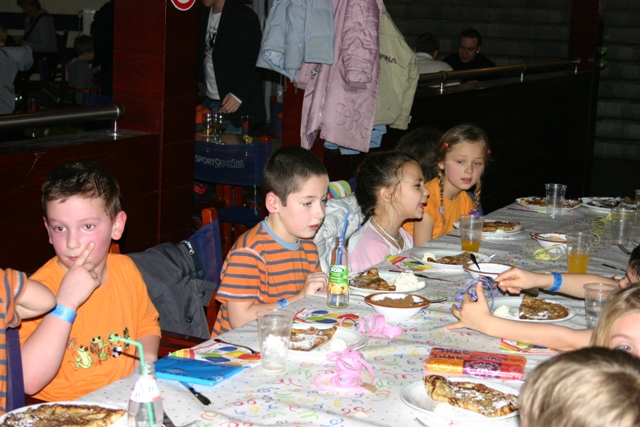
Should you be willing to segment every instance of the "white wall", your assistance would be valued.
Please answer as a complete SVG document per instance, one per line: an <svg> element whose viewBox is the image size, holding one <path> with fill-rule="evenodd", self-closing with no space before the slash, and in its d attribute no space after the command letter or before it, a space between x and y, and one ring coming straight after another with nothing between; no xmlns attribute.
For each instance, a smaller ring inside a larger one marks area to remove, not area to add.
<svg viewBox="0 0 640 427"><path fill-rule="evenodd" d="M39 0L43 8L54 14L76 14L83 9L99 9L107 0ZM21 12L20 8L16 5L16 0L0 0L0 12L11 12L16 13Z"/></svg>
<svg viewBox="0 0 640 427"><path fill-rule="evenodd" d="M98 10L108 0L40 0L42 7L52 14L62 14L77 15L81 14L83 10ZM20 13L21 9L17 5L16 0L0 0L0 14L5 12L12 13ZM75 37L82 33L73 31L69 33L67 46L72 48ZM8 32L13 35L21 36L23 31L12 29ZM87 34L90 26L87 26Z"/></svg>

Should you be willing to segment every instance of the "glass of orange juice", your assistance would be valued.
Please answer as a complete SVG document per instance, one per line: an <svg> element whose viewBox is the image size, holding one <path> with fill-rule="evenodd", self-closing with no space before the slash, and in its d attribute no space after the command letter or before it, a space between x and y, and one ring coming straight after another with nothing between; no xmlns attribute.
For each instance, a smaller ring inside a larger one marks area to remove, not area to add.
<svg viewBox="0 0 640 427"><path fill-rule="evenodd" d="M567 243L568 273L586 273L590 257L590 252L593 242L593 235L589 232L573 232L567 234Z"/></svg>
<svg viewBox="0 0 640 427"><path fill-rule="evenodd" d="M461 248L465 251L477 252L479 251L484 221L484 218L478 215L466 214L459 217L459 225L461 236Z"/></svg>

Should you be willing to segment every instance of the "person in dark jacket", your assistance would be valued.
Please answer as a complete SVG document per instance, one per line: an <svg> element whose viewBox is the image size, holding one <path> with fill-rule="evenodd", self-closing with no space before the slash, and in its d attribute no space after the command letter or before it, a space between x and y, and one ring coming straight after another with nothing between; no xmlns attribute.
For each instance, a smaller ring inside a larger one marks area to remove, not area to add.
<svg viewBox="0 0 640 427"><path fill-rule="evenodd" d="M479 32L475 29L469 28L461 32L459 36L458 52L448 55L443 61L450 65L454 71L469 70L474 69L495 67L495 63L481 53L482 38Z"/></svg>
<svg viewBox="0 0 640 427"><path fill-rule="evenodd" d="M91 27L91 35L94 41L95 58L94 63L100 66L100 71L95 75L96 83L100 86L102 95L112 95L113 91L113 62L114 40L114 14L115 0L110 0L101 7L95 14Z"/></svg>
<svg viewBox="0 0 640 427"><path fill-rule="evenodd" d="M219 109L226 115L229 121L228 133L241 133L241 116L250 115L253 125L266 120L266 114L261 82L261 73L256 64L261 45L262 35L258 18L253 10L236 0L203 0L199 20L198 80L206 85L207 93L203 106L212 110Z"/></svg>

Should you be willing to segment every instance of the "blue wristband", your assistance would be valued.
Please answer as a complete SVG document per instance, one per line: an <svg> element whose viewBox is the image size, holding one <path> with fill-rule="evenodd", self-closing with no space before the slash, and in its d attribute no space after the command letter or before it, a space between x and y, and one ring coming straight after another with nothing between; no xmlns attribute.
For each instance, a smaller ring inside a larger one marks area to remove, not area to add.
<svg viewBox="0 0 640 427"><path fill-rule="evenodd" d="M558 292L562 286L563 282L562 275L559 273L552 273L554 279L553 281L553 285L549 288L549 292Z"/></svg>
<svg viewBox="0 0 640 427"><path fill-rule="evenodd" d="M285 297L277 302L279 307L282 308L283 308L289 305L289 303L287 299Z"/></svg>
<svg viewBox="0 0 640 427"><path fill-rule="evenodd" d="M54 316L73 324L76 317L76 312L64 306L57 304L54 310L49 313Z"/></svg>

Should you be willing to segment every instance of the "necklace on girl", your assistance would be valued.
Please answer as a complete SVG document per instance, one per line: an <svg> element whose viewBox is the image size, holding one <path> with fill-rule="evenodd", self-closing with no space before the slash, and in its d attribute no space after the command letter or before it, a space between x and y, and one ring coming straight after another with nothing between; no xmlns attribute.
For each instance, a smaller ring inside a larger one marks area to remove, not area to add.
<svg viewBox="0 0 640 427"><path fill-rule="evenodd" d="M402 243L401 245L402 240L402 236L399 231L397 236L394 236L387 231L374 216L372 219L387 237L389 238L394 242L395 242L399 249L402 249Z"/></svg>

